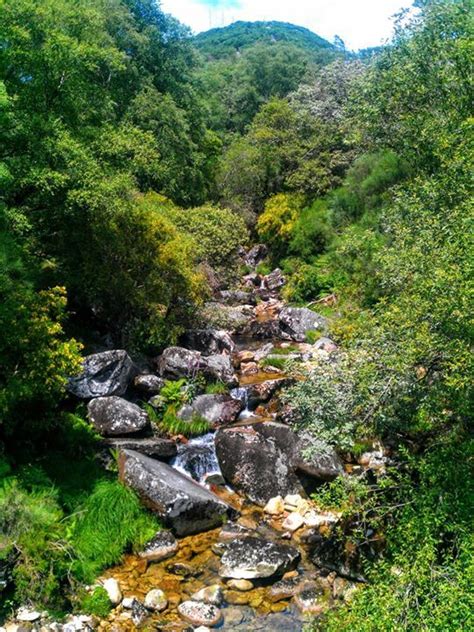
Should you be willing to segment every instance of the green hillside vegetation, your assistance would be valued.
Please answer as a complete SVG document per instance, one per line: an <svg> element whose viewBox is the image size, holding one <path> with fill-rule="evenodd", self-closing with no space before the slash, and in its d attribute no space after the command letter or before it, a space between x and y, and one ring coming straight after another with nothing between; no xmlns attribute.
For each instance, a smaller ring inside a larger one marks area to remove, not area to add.
<svg viewBox="0 0 474 632"><path fill-rule="evenodd" d="M282 42L293 45L313 55L316 62L324 52L320 49L325 49L326 55L335 54L337 50L335 46L306 28L287 23L274 21L260 22L251 22L237 21L229 26L221 28L215 28L195 36L194 41L198 49L207 57L214 60L234 55L258 43L273 44Z"/></svg>
<svg viewBox="0 0 474 632"><path fill-rule="evenodd" d="M117 482L114 461L106 472L95 458L98 438L84 419L85 409L66 395L67 378L78 372L84 345L105 336L134 355L157 355L196 322L197 309L211 296L210 278L239 279L239 248L253 241L265 241L270 253L262 269L281 266L287 279L283 297L292 305L310 305L330 316L330 335L341 348L340 362L319 364L283 392L319 448L355 454L375 438L392 447L397 457L377 486L368 478L343 477L318 489L318 504L343 512L344 531L337 534L344 546L360 548L367 583L350 599L308 625L316 630L369 632L470 630L473 626L472 453L473 297L472 0L418 0L416 16L398 21L393 41L375 54L349 57L306 29L278 23L237 24L192 38L188 29L164 13L154 0L0 0L0 578L7 567L13 578L8 594L0 593L0 615L26 603L58 613L89 610L104 613L103 595L85 595L82 588L127 551L137 550L160 526L132 493Z"/></svg>

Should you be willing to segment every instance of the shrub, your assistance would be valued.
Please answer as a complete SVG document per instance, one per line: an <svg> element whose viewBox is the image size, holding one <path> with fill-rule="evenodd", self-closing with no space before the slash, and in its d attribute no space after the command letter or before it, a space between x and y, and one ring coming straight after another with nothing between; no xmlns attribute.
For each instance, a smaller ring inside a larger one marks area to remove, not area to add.
<svg viewBox="0 0 474 632"><path fill-rule="evenodd" d="M83 597L79 601L76 608L81 614L92 615L105 619L111 611L112 607L107 591L102 587L98 586L90 593L85 593Z"/></svg>
<svg viewBox="0 0 474 632"><path fill-rule="evenodd" d="M271 247L273 256L277 258L286 255L292 237L294 229L302 208L304 199L301 195L293 194L280 193L268 199L263 212L259 217L257 223L257 230L259 237Z"/></svg>

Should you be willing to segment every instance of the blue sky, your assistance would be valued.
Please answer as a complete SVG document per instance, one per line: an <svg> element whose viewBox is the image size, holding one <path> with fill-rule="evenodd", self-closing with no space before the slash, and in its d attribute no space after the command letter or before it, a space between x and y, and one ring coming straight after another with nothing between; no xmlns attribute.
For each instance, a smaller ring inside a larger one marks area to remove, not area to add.
<svg viewBox="0 0 474 632"><path fill-rule="evenodd" d="M275 20L284 21L307 27L323 37L332 41L335 35L339 35L345 42L347 47L355 50L369 46L376 46L391 36L392 28L391 16L400 10L411 6L414 0L162 0L161 4L163 9L191 27L195 33L214 27L224 26L238 20Z"/></svg>

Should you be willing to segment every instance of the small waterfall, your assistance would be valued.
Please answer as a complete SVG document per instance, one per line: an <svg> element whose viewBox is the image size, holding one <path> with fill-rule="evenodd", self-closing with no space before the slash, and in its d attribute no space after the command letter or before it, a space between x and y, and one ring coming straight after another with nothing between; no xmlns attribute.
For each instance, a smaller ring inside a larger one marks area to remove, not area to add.
<svg viewBox="0 0 474 632"><path fill-rule="evenodd" d="M239 387L231 390L230 392L230 396L235 399L241 401L244 407L239 416L239 421L241 421L255 416L249 408L248 387Z"/></svg>
<svg viewBox="0 0 474 632"><path fill-rule="evenodd" d="M200 483L204 483L209 476L214 475L222 478L216 454L214 440L214 433L208 433L208 434L192 439L187 443L179 446L177 455L170 463L171 466L182 473Z"/></svg>

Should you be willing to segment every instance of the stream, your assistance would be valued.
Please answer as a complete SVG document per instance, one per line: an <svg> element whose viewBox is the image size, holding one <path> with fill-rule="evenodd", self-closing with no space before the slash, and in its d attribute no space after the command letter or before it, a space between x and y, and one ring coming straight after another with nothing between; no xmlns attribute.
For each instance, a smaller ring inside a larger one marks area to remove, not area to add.
<svg viewBox="0 0 474 632"><path fill-rule="evenodd" d="M183 620L178 611L179 604L188 601L196 592L209 587L219 591L221 620L212 628L222 630L285 632L300 632L309 620L329 607L353 587L353 583L325 569L319 569L311 560L315 528L297 528L292 531L283 525L284 519L296 509L285 504L285 511L273 516L231 488L222 475L214 441L215 435L214 431L178 444L178 454L168 462L176 470L205 487L236 510L236 517L230 525L178 539L178 550L171 558L152 562L137 555L127 555L120 566L108 570L103 577L118 579L124 598L134 598L142 604L149 590L158 588L165 593L168 603L166 609L143 619L122 605L112 611L108 619L100 623L100 630L167 630L179 632L190 630L208 630ZM246 335L233 337L235 348L232 354L239 384L229 390L230 397L242 403L242 410L230 427L253 426L274 421L278 410L278 398L272 395L265 403L250 401L249 394L252 387L286 379L284 373L267 362L249 371L249 364L238 363L243 354L254 355L271 348L280 354L290 345L288 341ZM232 582L219 575L223 547L240 536L240 530L278 545L288 544L298 550L299 561L291 570L268 578L255 578L250 582ZM262 301L256 309L258 324L270 322L274 312L276 298L274 292L268 301ZM308 352L308 343L292 342L288 352L304 360Z"/></svg>

